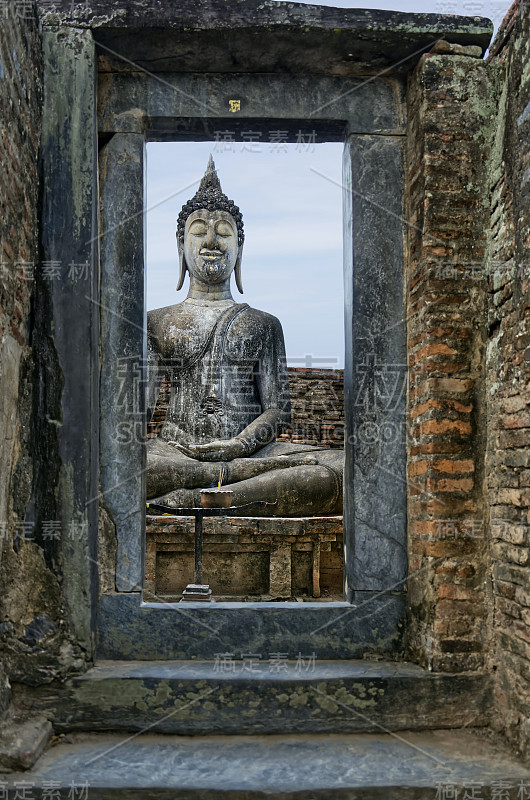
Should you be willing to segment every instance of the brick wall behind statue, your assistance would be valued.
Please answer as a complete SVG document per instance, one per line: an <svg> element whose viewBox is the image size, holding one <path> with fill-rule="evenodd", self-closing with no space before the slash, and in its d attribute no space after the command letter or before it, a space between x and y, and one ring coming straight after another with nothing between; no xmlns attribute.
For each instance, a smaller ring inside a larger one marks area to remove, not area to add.
<svg viewBox="0 0 530 800"><path fill-rule="evenodd" d="M288 368L289 383L292 411L292 429L279 437L281 441L288 441L300 444L316 444L329 447L344 447L344 378L342 370L327 370L296 368Z"/></svg>
<svg viewBox="0 0 530 800"><path fill-rule="evenodd" d="M487 501L487 525L492 567L491 572L493 592L493 643L489 665L496 668L496 712L493 717L493 726L502 731L523 751L530 752L530 382L530 16L527 4L520 8L515 4L490 55L490 68L497 85L499 111L492 149L488 188L490 227L488 247L488 284L486 372L486 416L487 420L485 490Z"/></svg>

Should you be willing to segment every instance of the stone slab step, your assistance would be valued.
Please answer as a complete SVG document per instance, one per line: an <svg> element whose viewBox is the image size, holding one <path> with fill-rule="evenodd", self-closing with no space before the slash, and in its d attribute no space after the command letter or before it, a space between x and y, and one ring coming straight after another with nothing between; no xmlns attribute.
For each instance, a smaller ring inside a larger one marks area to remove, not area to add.
<svg viewBox="0 0 530 800"><path fill-rule="evenodd" d="M80 730L150 730L162 733L199 734L355 732L456 727L478 727L488 724L488 710L491 706L491 680L483 674L434 674L409 663L354 661L293 661L248 659L240 661L222 658L217 661L99 662L93 669L58 689L42 687L37 695L33 692L28 710L48 713L57 732ZM18 702L23 708L24 698L19 697Z"/></svg>
<svg viewBox="0 0 530 800"><path fill-rule="evenodd" d="M476 800L502 796L503 800L517 800L530 790L530 772L504 749L468 731L439 731L435 732L407 732L391 735L331 735L183 737L138 734L133 737L105 734L69 734L68 740L48 750L32 771L8 776L3 796L15 800L17 785L31 786L32 798L40 798L42 788L53 786L55 797L84 797L90 800L120 798L150 800L212 800L268 798L268 800L349 798L357 800L413 800L472 797ZM502 782L504 794L492 795Z"/></svg>

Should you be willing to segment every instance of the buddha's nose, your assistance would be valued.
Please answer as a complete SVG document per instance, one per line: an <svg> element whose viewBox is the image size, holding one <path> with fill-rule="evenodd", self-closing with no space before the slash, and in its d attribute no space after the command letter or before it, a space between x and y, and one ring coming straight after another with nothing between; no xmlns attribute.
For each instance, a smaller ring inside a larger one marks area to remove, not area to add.
<svg viewBox="0 0 530 800"><path fill-rule="evenodd" d="M214 225L210 224L208 227L205 239L203 245L205 249L216 249L217 240Z"/></svg>

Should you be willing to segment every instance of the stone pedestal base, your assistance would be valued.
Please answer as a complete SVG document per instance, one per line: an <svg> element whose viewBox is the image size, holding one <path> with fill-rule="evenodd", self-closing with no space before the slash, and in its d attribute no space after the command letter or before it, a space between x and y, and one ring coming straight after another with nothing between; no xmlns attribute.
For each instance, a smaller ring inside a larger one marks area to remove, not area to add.
<svg viewBox="0 0 530 800"><path fill-rule="evenodd" d="M203 521L203 582L210 584L214 597L260 599L287 599L295 597L342 599L343 563L342 516L333 517L279 518L205 517ZM146 574L144 597L148 600L165 600L179 598L186 585L193 581L194 545L194 519L190 517L148 516L146 528Z"/></svg>

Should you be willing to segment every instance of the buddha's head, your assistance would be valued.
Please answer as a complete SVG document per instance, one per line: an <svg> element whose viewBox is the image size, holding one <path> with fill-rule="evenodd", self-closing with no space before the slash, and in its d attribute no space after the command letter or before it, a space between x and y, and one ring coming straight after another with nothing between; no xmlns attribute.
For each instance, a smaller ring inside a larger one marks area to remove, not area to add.
<svg viewBox="0 0 530 800"><path fill-rule="evenodd" d="M177 228L177 242L180 266L180 272L177 290L182 287L186 271L203 283L218 284L228 280L234 270L238 290L243 293L241 277L241 261L244 236L242 217L238 207L223 194L211 155L207 167L197 192L193 198L184 205L178 217Z"/></svg>

